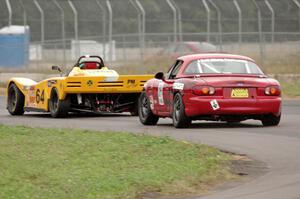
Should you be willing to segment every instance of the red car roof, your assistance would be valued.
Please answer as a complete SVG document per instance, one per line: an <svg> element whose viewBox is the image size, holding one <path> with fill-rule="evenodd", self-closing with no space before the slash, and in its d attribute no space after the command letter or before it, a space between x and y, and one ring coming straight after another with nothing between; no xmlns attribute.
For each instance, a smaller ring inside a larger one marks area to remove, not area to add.
<svg viewBox="0 0 300 199"><path fill-rule="evenodd" d="M220 53L205 53L201 54L193 54L179 57L178 59L186 61L200 59L209 59L220 58L225 59L223 58L232 59L240 59L249 61L254 62L255 62L254 60L250 58L245 56L232 54Z"/></svg>

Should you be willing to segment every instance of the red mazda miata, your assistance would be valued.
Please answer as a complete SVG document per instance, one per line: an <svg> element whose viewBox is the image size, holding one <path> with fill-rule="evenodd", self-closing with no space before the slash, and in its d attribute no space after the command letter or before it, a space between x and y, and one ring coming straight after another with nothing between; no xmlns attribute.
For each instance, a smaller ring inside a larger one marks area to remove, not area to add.
<svg viewBox="0 0 300 199"><path fill-rule="evenodd" d="M280 84L275 80L266 76L251 58L238 55L209 53L211 54L196 54L179 57L174 64L165 75L161 72L157 73L154 79L148 80L144 86L144 90L139 99L139 117L142 124L147 125L156 125L160 117L169 117L173 119L173 125L177 128L184 128L190 125L192 120L205 120L233 122L240 122L244 120L251 119L260 120L264 126L274 126L279 124L281 115L281 93Z"/></svg>

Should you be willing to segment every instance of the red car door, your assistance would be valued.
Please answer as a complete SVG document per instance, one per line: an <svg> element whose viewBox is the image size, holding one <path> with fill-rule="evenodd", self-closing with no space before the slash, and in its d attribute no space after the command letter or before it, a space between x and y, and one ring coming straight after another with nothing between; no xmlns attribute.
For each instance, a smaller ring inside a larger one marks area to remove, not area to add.
<svg viewBox="0 0 300 199"><path fill-rule="evenodd" d="M152 102L154 109L154 113L157 114L159 113L162 105L162 103L158 101L161 100L161 92L158 87L161 87L160 83L163 81L155 79L157 80L153 81L152 86L152 90L151 94L153 94L149 96L151 102Z"/></svg>
<svg viewBox="0 0 300 199"><path fill-rule="evenodd" d="M156 87L154 90L154 105L155 109L159 115L164 116L169 116L170 108L171 104L169 91L170 93L173 84L172 81L167 81L169 82L163 81L157 81L156 83Z"/></svg>
<svg viewBox="0 0 300 199"><path fill-rule="evenodd" d="M179 60L177 60L175 64L173 66L169 71L165 78L165 81L161 81L158 86L158 101L160 105L159 107L159 111L161 115L168 116L172 113L173 105L173 84L178 73L182 65L183 61Z"/></svg>
<svg viewBox="0 0 300 199"><path fill-rule="evenodd" d="M173 87L174 80L168 80L164 82L163 93L164 102L164 106L162 110L161 110L164 114L164 115L168 116L170 115L172 111L173 101L172 87Z"/></svg>

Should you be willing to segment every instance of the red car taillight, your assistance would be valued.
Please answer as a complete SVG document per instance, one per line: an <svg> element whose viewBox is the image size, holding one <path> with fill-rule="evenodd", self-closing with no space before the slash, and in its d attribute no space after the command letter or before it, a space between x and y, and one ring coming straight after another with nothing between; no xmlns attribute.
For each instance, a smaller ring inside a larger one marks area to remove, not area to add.
<svg viewBox="0 0 300 199"><path fill-rule="evenodd" d="M215 88L210 86L196 86L192 88L192 90L193 94L198 95L214 95L215 93Z"/></svg>
<svg viewBox="0 0 300 199"><path fill-rule="evenodd" d="M281 94L281 90L279 86L268 86L270 87L266 87L265 90L265 95L276 96L280 96Z"/></svg>

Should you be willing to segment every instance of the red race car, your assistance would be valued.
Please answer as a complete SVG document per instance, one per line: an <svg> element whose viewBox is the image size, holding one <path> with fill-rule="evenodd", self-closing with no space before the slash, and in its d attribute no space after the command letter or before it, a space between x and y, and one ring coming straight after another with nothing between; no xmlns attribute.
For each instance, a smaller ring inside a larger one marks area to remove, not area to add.
<svg viewBox="0 0 300 199"><path fill-rule="evenodd" d="M173 125L177 128L184 128L190 125L192 120L205 120L235 122L240 122L249 119L260 120L264 126L275 126L279 124L281 115L281 91L279 82L266 76L251 58L238 55L209 53L211 54L196 54L179 57L174 64L165 75L161 72L157 73L154 78L147 81L144 87L144 91L139 98L139 118L142 124L147 125L156 125L160 117L169 117L173 119Z"/></svg>

